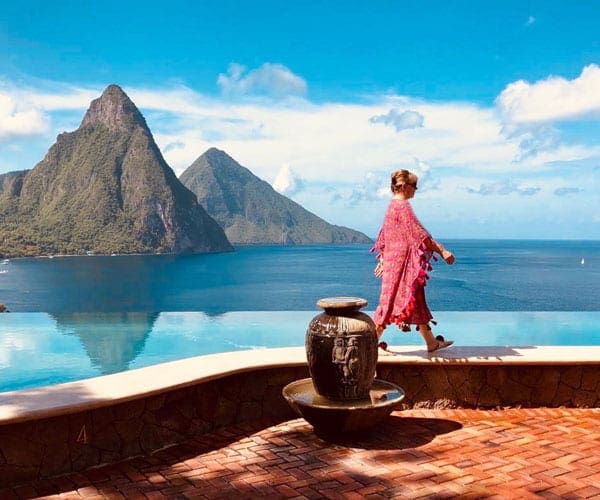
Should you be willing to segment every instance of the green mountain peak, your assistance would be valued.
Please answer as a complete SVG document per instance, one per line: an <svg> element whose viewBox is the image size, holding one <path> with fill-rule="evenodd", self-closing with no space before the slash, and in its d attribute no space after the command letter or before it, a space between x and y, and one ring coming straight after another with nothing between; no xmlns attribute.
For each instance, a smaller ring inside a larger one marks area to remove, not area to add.
<svg viewBox="0 0 600 500"><path fill-rule="evenodd" d="M216 252L233 250L223 231L198 203L194 194L182 185L164 159L142 115L122 89L116 85L109 85L99 98L92 101L79 128L73 132L62 133L43 159L30 171L0 176L0 255L6 256L97 253L155 253Z"/></svg>
<svg viewBox="0 0 600 500"><path fill-rule="evenodd" d="M235 244L271 244L368 243L372 241L364 234L349 228L330 224L316 215L308 211L294 201L275 191L270 184L254 175L250 170L241 165L225 152L212 147L194 161L180 176L181 182L197 196L199 202L224 230L229 240Z"/></svg>
<svg viewBox="0 0 600 500"><path fill-rule="evenodd" d="M99 98L93 100L82 121L80 127L93 127L100 124L106 127L110 130L130 130L136 126L140 126L149 131L145 121L143 117L135 105L125 93L118 85L112 84L107 87Z"/></svg>

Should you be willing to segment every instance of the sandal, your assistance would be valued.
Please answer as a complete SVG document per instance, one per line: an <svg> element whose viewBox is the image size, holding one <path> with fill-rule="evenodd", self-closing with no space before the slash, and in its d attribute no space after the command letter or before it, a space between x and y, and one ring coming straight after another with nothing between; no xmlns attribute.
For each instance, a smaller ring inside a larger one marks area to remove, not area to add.
<svg viewBox="0 0 600 500"><path fill-rule="evenodd" d="M378 356L391 356L395 354L393 352L388 350L388 344L385 342L380 342L378 345Z"/></svg>
<svg viewBox="0 0 600 500"><path fill-rule="evenodd" d="M433 348L429 347L427 348L428 352L433 352L450 346L455 342L453 341L446 341L442 335L438 335L435 337L436 343L436 344Z"/></svg>

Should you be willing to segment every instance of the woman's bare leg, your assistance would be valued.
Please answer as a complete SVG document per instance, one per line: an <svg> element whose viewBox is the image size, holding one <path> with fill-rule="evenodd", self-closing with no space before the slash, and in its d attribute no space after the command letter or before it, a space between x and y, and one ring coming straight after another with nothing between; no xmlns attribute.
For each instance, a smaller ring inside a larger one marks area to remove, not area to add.
<svg viewBox="0 0 600 500"><path fill-rule="evenodd" d="M433 351L447 347L453 344L453 341L439 340L435 338L428 324L419 324L418 328L427 346L428 353Z"/></svg>
<svg viewBox="0 0 600 500"><path fill-rule="evenodd" d="M427 346L428 350L436 348L438 342L433 335L432 331L427 323L418 325L418 330L423 338Z"/></svg>
<svg viewBox="0 0 600 500"><path fill-rule="evenodd" d="M375 332L376 330L378 345L378 355L391 355L391 353L387 351L387 343L385 342L379 342L380 339L386 327L385 325L376 325ZM377 374L374 375L377 376Z"/></svg>

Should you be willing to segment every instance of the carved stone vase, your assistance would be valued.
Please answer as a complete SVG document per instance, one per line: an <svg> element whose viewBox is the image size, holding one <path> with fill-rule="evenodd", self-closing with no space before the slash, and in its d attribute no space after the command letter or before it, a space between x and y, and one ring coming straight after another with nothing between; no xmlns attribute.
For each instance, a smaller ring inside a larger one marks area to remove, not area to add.
<svg viewBox="0 0 600 500"><path fill-rule="evenodd" d="M349 401L369 398L369 392L373 383L377 359L377 337L372 319L366 314L359 311L368 304L365 299L353 297L333 297L319 300L316 305L323 308L324 312L315 316L310 322L306 333L305 342L309 369L315 390L322 396L335 401Z"/></svg>

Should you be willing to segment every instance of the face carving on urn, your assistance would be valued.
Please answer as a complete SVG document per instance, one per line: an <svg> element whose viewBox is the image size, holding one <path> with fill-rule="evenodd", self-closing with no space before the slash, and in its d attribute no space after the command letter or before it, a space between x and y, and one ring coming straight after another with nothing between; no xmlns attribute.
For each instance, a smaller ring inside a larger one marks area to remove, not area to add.
<svg viewBox="0 0 600 500"><path fill-rule="evenodd" d="M358 337L352 336L348 338L340 337L335 337L332 353L332 362L341 368L343 377L344 383L351 384L356 382L358 371L359 360Z"/></svg>
<svg viewBox="0 0 600 500"><path fill-rule="evenodd" d="M332 362L335 364L345 364L345 345L343 337L335 337L334 344L332 352Z"/></svg>

